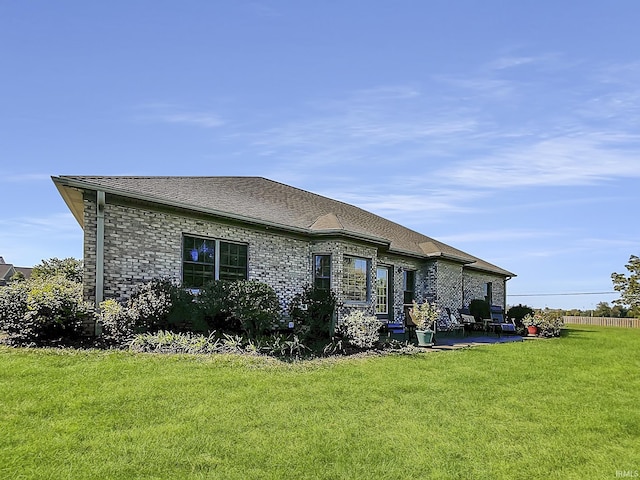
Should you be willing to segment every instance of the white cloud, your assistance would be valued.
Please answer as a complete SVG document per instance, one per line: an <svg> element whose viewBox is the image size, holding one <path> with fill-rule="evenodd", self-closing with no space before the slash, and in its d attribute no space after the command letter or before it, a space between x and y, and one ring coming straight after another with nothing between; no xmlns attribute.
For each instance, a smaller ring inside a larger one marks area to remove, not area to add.
<svg viewBox="0 0 640 480"><path fill-rule="evenodd" d="M469 162L462 162L452 167L440 170L437 176L453 184L463 186L478 186L478 179L487 179L484 183L488 188L497 189L525 187L591 185L610 179L619 178L640 177L640 163L637 149L620 148L612 142L608 142L606 137L593 134L577 138L563 137L542 140L528 145L524 144L496 151L489 157L485 156Z"/></svg>

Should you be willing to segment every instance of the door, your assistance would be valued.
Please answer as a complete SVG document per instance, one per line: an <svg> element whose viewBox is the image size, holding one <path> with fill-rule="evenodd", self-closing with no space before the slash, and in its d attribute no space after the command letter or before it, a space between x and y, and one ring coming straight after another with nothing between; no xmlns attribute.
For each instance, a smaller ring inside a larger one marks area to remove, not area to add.
<svg viewBox="0 0 640 480"><path fill-rule="evenodd" d="M391 276L391 270L389 267L379 266L376 273L376 306L375 308L377 317L382 320L392 321L392 317L391 313L392 309L391 307L392 297L390 287L392 285Z"/></svg>

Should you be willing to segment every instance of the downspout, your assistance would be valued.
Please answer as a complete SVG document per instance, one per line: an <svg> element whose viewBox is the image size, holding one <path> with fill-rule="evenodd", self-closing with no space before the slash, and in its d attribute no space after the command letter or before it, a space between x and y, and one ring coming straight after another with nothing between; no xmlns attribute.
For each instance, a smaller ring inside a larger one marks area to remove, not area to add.
<svg viewBox="0 0 640 480"><path fill-rule="evenodd" d="M96 235L96 267L95 302L97 308L104 299L104 220L105 198L105 191L97 191L97 199L96 222L97 226Z"/></svg>

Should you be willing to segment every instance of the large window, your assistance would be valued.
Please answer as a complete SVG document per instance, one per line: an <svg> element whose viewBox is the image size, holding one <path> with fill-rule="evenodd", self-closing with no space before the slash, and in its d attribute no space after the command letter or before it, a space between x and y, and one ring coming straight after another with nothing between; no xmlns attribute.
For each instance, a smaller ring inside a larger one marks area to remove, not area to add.
<svg viewBox="0 0 640 480"><path fill-rule="evenodd" d="M314 287L324 290L330 290L331 286L331 255L314 255Z"/></svg>
<svg viewBox="0 0 640 480"><path fill-rule="evenodd" d="M403 304L412 304L412 302L415 298L415 271L411 270L403 270L403 289L404 293Z"/></svg>
<svg viewBox="0 0 640 480"><path fill-rule="evenodd" d="M247 279L247 245L233 243L199 237L183 236L183 266L182 283L185 288L200 288L207 282L215 279L228 280L240 280Z"/></svg>
<svg viewBox="0 0 640 480"><path fill-rule="evenodd" d="M345 300L353 302L368 302L368 260L363 258L345 256L343 268L343 289Z"/></svg>

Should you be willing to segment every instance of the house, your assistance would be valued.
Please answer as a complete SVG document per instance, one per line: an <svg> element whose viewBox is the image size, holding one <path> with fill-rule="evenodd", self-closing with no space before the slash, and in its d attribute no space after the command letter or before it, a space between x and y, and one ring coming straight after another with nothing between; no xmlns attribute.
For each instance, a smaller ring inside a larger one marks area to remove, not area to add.
<svg viewBox="0 0 640 480"><path fill-rule="evenodd" d="M176 279L186 288L197 289L210 279L248 279L266 283L274 288L284 310L295 294L311 283L335 291L339 303L338 319L353 308L367 310L385 321L402 321L406 304L427 299L454 310L468 305L473 298L487 299L490 303L505 306L507 282L514 274L488 262L355 206L260 177L132 177L110 176L60 176L52 178L61 195L84 231L84 292L86 299L97 303L107 298L126 299L136 284L159 277Z"/></svg>
<svg viewBox="0 0 640 480"><path fill-rule="evenodd" d="M13 276L17 274L21 274L24 278L28 279L31 275L32 268L26 267L17 267L12 264L5 263L4 257L0 256L0 286L7 285L11 280Z"/></svg>

